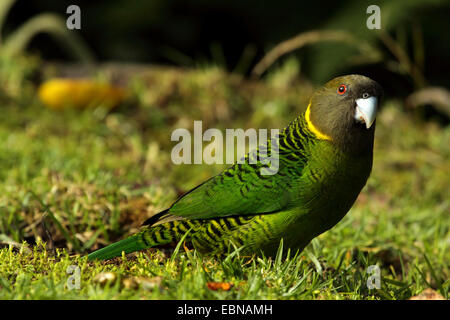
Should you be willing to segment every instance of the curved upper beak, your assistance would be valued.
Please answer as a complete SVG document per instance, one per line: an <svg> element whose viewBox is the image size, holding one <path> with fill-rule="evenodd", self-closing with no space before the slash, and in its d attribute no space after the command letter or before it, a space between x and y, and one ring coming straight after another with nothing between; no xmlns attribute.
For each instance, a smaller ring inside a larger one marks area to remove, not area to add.
<svg viewBox="0 0 450 320"><path fill-rule="evenodd" d="M375 120L378 106L378 101L377 97L371 96L372 97L356 99L356 109L354 117L357 121L362 122L366 124L366 128L369 129L372 125Z"/></svg>

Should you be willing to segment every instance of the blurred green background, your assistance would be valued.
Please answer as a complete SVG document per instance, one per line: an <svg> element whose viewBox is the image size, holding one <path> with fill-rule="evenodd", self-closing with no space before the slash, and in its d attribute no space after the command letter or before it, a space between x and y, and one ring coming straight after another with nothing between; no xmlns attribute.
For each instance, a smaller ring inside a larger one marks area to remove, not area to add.
<svg viewBox="0 0 450 320"><path fill-rule="evenodd" d="M408 71L403 60L400 66L391 61L398 62L398 56L386 42L386 37L380 37L380 32L366 29L366 8L373 3L381 7L382 31L388 33L420 71L427 84L449 86L450 58L450 37L448 33L450 9L449 1L437 0L385 1L358 1L354 0L338 1L258 1L216 0L166 1L162 0L140 1L115 0L109 1L71 1L30 0L16 2L12 8L2 31L3 35L7 35L17 29L24 21L42 12L52 12L66 17L66 8L72 3L81 7L82 21L81 31L76 31L85 41L97 61L130 61L193 67L201 63L213 62L222 66L229 71L238 71L246 75L265 54L270 49L282 41L309 30L342 30L350 32L358 42L370 45L369 53L354 62L351 58L359 53L356 45L339 42L317 42L292 53L301 63L301 72L316 83L320 84L338 74L353 72L363 72L384 83L388 94L406 93L414 87L414 80L404 76ZM47 59L76 60L71 50L66 50L49 35L42 33L31 39L29 50L40 54Z"/></svg>

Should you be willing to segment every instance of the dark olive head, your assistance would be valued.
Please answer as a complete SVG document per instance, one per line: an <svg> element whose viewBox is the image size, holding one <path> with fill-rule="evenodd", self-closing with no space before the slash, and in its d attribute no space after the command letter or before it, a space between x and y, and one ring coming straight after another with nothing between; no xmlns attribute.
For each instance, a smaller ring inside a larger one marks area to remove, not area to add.
<svg viewBox="0 0 450 320"><path fill-rule="evenodd" d="M383 92L381 86L376 82L367 77L359 75L348 75L335 78L316 91L311 99L309 115L309 119L316 130L333 143L337 144L339 147L357 152L364 152L368 150L372 150L375 125L375 118Z"/></svg>

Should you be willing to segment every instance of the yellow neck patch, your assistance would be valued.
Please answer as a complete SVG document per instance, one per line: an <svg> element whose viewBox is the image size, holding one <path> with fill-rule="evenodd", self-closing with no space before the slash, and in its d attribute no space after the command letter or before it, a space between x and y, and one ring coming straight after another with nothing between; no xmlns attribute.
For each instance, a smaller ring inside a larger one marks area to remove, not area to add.
<svg viewBox="0 0 450 320"><path fill-rule="evenodd" d="M310 108L311 104L310 102L305 113L305 117L308 127L309 130L319 139L323 140L327 140L331 141L333 139L327 135L321 132L315 127L310 118Z"/></svg>

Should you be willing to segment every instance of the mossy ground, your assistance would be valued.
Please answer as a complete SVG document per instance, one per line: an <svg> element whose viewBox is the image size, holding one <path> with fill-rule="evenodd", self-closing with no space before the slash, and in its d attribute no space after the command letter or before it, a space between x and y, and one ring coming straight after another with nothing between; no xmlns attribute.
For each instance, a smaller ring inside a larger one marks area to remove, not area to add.
<svg viewBox="0 0 450 320"><path fill-rule="evenodd" d="M450 132L449 127L404 111L400 100L387 98L377 120L374 166L371 178L353 208L337 226L314 240L302 254L287 259L247 258L232 253L224 262L200 256L194 251L185 251L182 246L176 256L158 250L142 252L106 262L88 263L85 257L87 253L137 231L139 226L149 215L165 208L181 194L218 172L226 166L190 165L175 166L170 159L171 148L170 133L180 126L192 130L193 120L203 120L203 128L282 128L303 110L313 89L309 83L282 69L261 81L248 81L215 68L204 68L190 71L158 70L128 82L135 99L110 112L102 109L51 111L40 104L33 89L24 88L22 94L2 99L0 118L0 278L0 299L373 299L407 299L429 287L448 298L450 252L449 248ZM381 271L381 289L367 289L368 266L377 264ZM72 274L67 273L67 266L80 267L80 288L71 290L66 283ZM211 282L232 283L228 290L212 290ZM112 280L107 283L95 277L101 273L110 273Z"/></svg>

